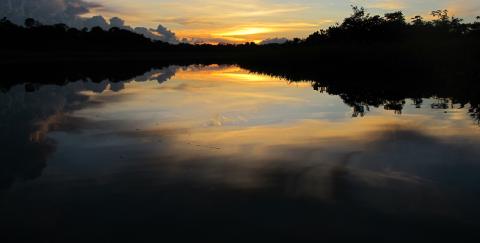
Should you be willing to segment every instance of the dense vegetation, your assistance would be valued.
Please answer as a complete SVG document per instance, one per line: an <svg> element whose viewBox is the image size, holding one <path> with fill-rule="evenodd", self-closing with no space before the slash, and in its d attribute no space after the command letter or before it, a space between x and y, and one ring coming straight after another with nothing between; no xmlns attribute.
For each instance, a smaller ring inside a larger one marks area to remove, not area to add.
<svg viewBox="0 0 480 243"><path fill-rule="evenodd" d="M402 12L394 12L385 14L384 17L377 15L372 16L365 12L364 8L353 7L353 14L344 20L342 24L338 24L327 29L316 32L311 35L302 42L308 44L319 44L329 42L367 42L371 43L384 42L415 41L423 40L432 41L436 41L454 38L480 38L480 17L477 17L477 22L471 23L464 23L462 19L455 17L450 17L447 10L440 10L432 11L431 16L436 19L430 21L426 21L420 16L413 17L410 23L407 22Z"/></svg>
<svg viewBox="0 0 480 243"><path fill-rule="evenodd" d="M341 23L316 32L304 39L297 38L282 44L256 45L255 43L211 45L207 44L194 45L185 43L174 45L149 39L140 34L116 27L106 30L99 27L79 29L71 28L64 24L44 25L33 19L26 19L24 26L15 25L6 18L0 19L0 48L4 50L43 51L181 51L218 51L223 52L249 49L260 50L268 50L281 48L285 50L292 47L318 46L322 45L371 44L402 42L414 42L424 44L434 42L441 42L457 40L480 40L480 16L474 23L464 23L462 19L455 17L450 17L447 10L432 11L432 15L435 19L427 22L420 16L413 17L411 21L407 22L402 12L396 12L388 13L383 16L367 14L363 8L353 7L353 14Z"/></svg>
<svg viewBox="0 0 480 243"><path fill-rule="evenodd" d="M422 99L428 97L441 97L462 105L470 104L473 114L479 118L480 104L480 16L472 23L466 23L461 19L449 16L446 10L432 11L432 21L417 16L408 21L401 12L388 13L383 16L367 14L363 8L353 7L353 13L341 23L314 33L304 39L295 39L282 44L257 45L253 43L212 45L171 44L151 40L133 32L116 28L108 30L97 28L78 30L61 24L50 26L43 25L32 19L25 20L25 26L18 26L5 19L0 21L0 51L4 53L0 61L20 60L21 66L16 62L4 67L3 80L0 86L5 89L19 82L34 83L62 83L68 80L76 80L87 77L100 81L104 79L120 80L134 73L140 73L157 66L219 63L236 64L251 71L282 77L292 81L311 81L315 89L340 96L360 114L371 106L383 106L387 109L400 112L407 98L415 99L419 105ZM39 65L38 61L44 62L50 58L54 64ZM65 57L69 61L76 63L64 62ZM27 67L30 72L24 72Z"/></svg>
<svg viewBox="0 0 480 243"><path fill-rule="evenodd" d="M64 24L48 25L43 25L33 19L27 19L24 26L18 26L5 19L0 20L0 31L3 37L0 41L2 48L30 51L45 51L76 50L102 51L107 50L116 50L120 51L131 50L150 50L154 48L158 48L166 45L165 43L157 42L153 42L141 35L130 31L117 28L113 28L106 31L99 27L95 27L91 29L86 29L79 30L75 28L71 28Z"/></svg>

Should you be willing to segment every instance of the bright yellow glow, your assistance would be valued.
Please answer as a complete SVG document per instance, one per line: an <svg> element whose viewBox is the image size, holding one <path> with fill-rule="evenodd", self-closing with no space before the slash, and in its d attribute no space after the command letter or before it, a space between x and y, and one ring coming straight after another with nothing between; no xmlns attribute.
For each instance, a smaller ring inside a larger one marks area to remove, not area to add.
<svg viewBox="0 0 480 243"><path fill-rule="evenodd" d="M272 29L268 28L250 27L249 28L245 28L237 30L226 32L218 34L216 35L229 37L233 36L237 36L252 35L256 34L267 33L272 32Z"/></svg>
<svg viewBox="0 0 480 243"><path fill-rule="evenodd" d="M179 72L175 75L178 79L187 80L200 80L204 82L212 82L226 84L224 83L230 84L234 83L236 85L240 84L244 87L249 86L256 86L263 85L270 86L274 85L283 86L285 85L286 81L282 79L275 78L265 75L250 73L238 67L234 66L224 67L216 65L211 65L210 69L190 70Z"/></svg>

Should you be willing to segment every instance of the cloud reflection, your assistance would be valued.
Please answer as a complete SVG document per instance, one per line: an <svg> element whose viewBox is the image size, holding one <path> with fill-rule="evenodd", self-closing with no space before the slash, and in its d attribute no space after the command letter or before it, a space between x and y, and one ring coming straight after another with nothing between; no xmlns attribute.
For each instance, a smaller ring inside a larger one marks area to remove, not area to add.
<svg viewBox="0 0 480 243"><path fill-rule="evenodd" d="M9 223L27 208L34 207L25 224L32 228L42 227L48 232L71 232L61 224L44 224L42 220L50 222L67 222L71 225L85 225L87 232L96 232L106 225L124 224L127 229L158 226L161 217L161 228L167 234L173 229L193 227L192 231L204 232L229 220L235 220L243 228L256 227L268 230L280 238L300 234L305 238L318 238L318 229L329 228L320 236L326 238L338 236L340 232L354 232L349 237L368 233L388 238L406 224L410 225L451 227L452 223L462 229L470 229L480 214L476 206L480 201L478 183L480 140L478 127L472 123L466 109L438 111L427 105L417 108L405 105L401 117L386 109L373 107L364 118L351 118L351 110L339 96L320 94L312 89L309 83L290 83L286 80L251 73L235 66L212 65L208 66L171 67L155 70L119 83L106 80L95 82L88 80L68 83L63 86L34 86L31 93L19 85L0 95L1 133L0 144L5 150L1 165L1 187L13 189L0 212L0 224ZM35 199L35 204L23 199L22 194ZM294 229L283 233L282 226ZM229 230L217 234L231 236ZM263 219L252 223L252 218ZM417 233L424 233L421 226Z"/></svg>
<svg viewBox="0 0 480 243"><path fill-rule="evenodd" d="M119 92L125 88L125 84L132 81L112 82L106 80L99 82L93 82L88 79L83 81L71 82L62 87L53 85L38 86L30 84L26 85L26 89L19 85L12 88L7 93L0 93L0 112L2 116L0 120L0 145L3 149L0 178L0 188L8 187L18 179L34 179L40 176L42 171L47 165L48 160L56 150L57 142L47 136L51 131L59 130L80 131L78 125L89 121L71 115L75 112L83 109L101 106L101 103L95 101L90 98L90 94L101 94L107 91ZM151 71L134 79L138 81L155 80L160 84L174 76L178 67L172 66L165 68Z"/></svg>

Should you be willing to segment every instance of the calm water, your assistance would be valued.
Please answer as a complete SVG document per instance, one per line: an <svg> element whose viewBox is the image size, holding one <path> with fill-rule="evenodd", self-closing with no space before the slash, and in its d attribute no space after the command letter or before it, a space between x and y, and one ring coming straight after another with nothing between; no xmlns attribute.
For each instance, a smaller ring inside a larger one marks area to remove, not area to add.
<svg viewBox="0 0 480 243"><path fill-rule="evenodd" d="M234 66L211 65L182 67L174 66L152 71L131 80L116 83L81 81L71 82L62 86L50 85L35 86L34 91L27 92L24 85L17 85L0 94L0 144L2 148L0 167L0 235L9 241L62 242L115 242L128 239L133 241L172 239L372 239L394 240L462 238L474 237L479 229L480 177L480 128L467 109L443 99L425 98L422 104L406 99L402 111L371 107L361 112L345 104L341 97L315 91L310 82L292 83L286 80L252 73Z"/></svg>

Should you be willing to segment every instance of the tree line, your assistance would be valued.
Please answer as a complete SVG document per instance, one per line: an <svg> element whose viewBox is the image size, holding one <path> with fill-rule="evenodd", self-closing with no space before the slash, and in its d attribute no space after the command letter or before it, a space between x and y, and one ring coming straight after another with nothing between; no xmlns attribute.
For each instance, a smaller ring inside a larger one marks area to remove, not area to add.
<svg viewBox="0 0 480 243"><path fill-rule="evenodd" d="M373 43L445 41L455 39L473 39L478 41L480 37L480 16L472 23L465 23L462 19L450 16L447 10L440 10L432 11L432 20L426 21L420 16L415 16L408 23L402 11L387 13L383 16L368 14L364 8L354 6L352 15L344 19L343 22L315 32L304 39L296 38L281 44L258 45L254 43L212 45L208 44L190 44L186 43L170 44L160 41L152 40L142 35L128 30L115 27L107 30L97 27L80 29L72 28L64 24L44 25L33 19L26 19L23 26L17 25L4 18L0 20L0 48L5 50L40 51L200 51L230 51L250 49L273 49L304 46L313 46L333 44L350 44Z"/></svg>
<svg viewBox="0 0 480 243"><path fill-rule="evenodd" d="M329 93L341 96L346 103L356 107L385 105L387 109L401 110L403 100L408 97L418 99L434 96L449 98L462 105L469 103L475 111L480 111L480 17L470 24L450 15L446 10L432 11L431 21L415 15L409 22L401 12L388 13L383 16L369 14L362 8L353 6L353 13L340 23L312 34L304 39L295 39L282 44L258 45L254 43L213 45L184 43L175 45L149 39L132 31L116 28L105 30L98 27L78 30L62 24L52 25L43 25L32 19L26 20L24 26L16 25L5 19L0 21L0 47L13 52L13 57L32 52L52 53L67 56L80 53L93 53L92 59L78 60L74 63L62 62L57 63L49 62L42 66L30 60L28 54L26 60L36 65L3 65L5 78L0 87L5 89L17 83L27 82L32 83L60 83L77 78L79 70L90 70L90 76L100 80L105 79L105 72L128 75L132 67L140 66L140 71L153 66L175 64L181 65L218 63L238 65L250 71L277 76L293 81L313 81L315 90L326 89ZM115 62L100 57L112 55ZM15 54L15 50L20 51L20 55Z"/></svg>
<svg viewBox="0 0 480 243"><path fill-rule="evenodd" d="M466 23L461 19L453 16L449 16L448 10L437 10L431 12L432 20L426 21L422 16L415 16L408 23L405 16L401 11L386 13L383 17L379 15L371 15L366 12L364 8L353 6L353 14L349 17L344 19L342 23L316 32L312 34L304 40L297 41L312 44L331 42L384 42L414 40L418 40L422 39L429 40L439 40L453 38L480 38L480 16L476 17L476 21L472 23Z"/></svg>

